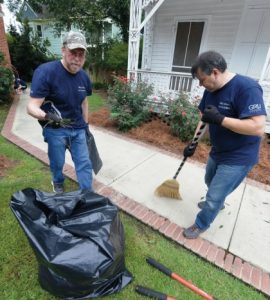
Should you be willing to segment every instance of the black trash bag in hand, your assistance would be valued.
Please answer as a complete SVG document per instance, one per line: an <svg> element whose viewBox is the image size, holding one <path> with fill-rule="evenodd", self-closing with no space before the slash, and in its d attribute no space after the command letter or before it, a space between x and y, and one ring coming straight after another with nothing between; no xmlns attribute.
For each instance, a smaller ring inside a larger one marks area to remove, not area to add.
<svg viewBox="0 0 270 300"><path fill-rule="evenodd" d="M96 175L98 174L103 165L103 163L100 157L95 141L93 134L90 131L88 126L86 129L86 137L89 154L89 157L91 161L92 165L92 167Z"/></svg>
<svg viewBox="0 0 270 300"><path fill-rule="evenodd" d="M118 214L118 208L107 198L92 192L75 191L58 195L28 188L14 194L11 199L10 207L26 235L37 258L39 266L39 282L42 287L55 296L66 299L81 299L98 297L108 295L119 291L132 281L132 276L125 267L124 250L124 230Z"/></svg>

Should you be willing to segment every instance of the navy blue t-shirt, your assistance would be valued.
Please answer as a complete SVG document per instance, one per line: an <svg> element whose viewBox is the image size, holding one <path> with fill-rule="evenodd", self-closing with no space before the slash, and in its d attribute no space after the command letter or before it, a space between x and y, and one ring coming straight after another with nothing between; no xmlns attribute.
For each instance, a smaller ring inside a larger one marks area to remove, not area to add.
<svg viewBox="0 0 270 300"><path fill-rule="evenodd" d="M92 94L92 88L90 79L84 70L81 70L75 74L70 73L65 69L60 61L53 61L40 65L34 72L32 80L30 96L34 98L44 98L53 102L56 108L60 111L62 118L72 119L72 128L83 128L87 126L83 118L81 105L85 98L86 97Z"/></svg>
<svg viewBox="0 0 270 300"><path fill-rule="evenodd" d="M264 103L262 95L263 94L262 89L256 81L248 77L237 74L225 85L220 89L214 92L205 91L202 99L199 108L202 113L207 105L213 105L218 108L219 112L227 117L241 119L247 118L253 116L266 115ZM261 138L257 136L247 135L236 133L222 126L211 124L209 124L209 130L212 147L210 155L216 162L221 163L235 165L252 165L258 163L259 149Z"/></svg>

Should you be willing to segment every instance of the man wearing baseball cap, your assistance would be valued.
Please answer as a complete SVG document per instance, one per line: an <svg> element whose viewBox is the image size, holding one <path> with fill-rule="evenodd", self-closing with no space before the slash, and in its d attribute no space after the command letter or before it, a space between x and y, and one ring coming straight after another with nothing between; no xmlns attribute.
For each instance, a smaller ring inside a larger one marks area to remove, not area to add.
<svg viewBox="0 0 270 300"><path fill-rule="evenodd" d="M87 74L82 68L85 62L85 58L87 49L87 44L84 36L81 32L69 31L63 39L62 52L62 59L53 61L40 65L35 71L33 75L31 87L30 98L27 108L28 114L39 120L43 128L43 134L44 140L48 145L48 154L52 176L52 186L55 193L64 193L64 181L63 168L65 161L65 155L66 149L69 149L74 163L78 182L81 190L92 190L92 165L89 156L86 138L86 129L88 126L88 105L87 96L92 95L92 84Z"/></svg>
<svg viewBox="0 0 270 300"><path fill-rule="evenodd" d="M63 45L69 49L71 50L79 48L86 50L87 50L87 47L86 40L83 34L79 32L70 31L70 32L66 34L63 40Z"/></svg>

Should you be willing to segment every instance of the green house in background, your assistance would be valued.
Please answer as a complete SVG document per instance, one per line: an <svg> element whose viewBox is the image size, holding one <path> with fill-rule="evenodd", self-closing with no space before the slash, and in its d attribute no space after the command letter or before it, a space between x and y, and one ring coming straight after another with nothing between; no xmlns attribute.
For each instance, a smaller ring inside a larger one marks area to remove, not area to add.
<svg viewBox="0 0 270 300"><path fill-rule="evenodd" d="M21 8L20 13L22 20L28 20L29 24L33 31L33 34L37 34L40 38L49 40L50 44L48 51L52 54L57 56L61 56L61 47L63 38L67 31L63 31L58 35L54 30L54 19L50 15L45 6L42 7L42 13L35 12L33 8L29 4L27 1L24 1ZM115 25L107 18L104 23L102 35L100 38L103 43L109 38L116 38L119 36L120 32L119 28ZM72 26L71 30L79 31L80 29Z"/></svg>

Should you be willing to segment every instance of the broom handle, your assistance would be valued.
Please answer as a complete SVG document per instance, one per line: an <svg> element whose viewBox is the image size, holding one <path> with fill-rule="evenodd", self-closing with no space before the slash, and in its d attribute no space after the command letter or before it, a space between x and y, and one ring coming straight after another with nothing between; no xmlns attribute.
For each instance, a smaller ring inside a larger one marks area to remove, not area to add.
<svg viewBox="0 0 270 300"><path fill-rule="evenodd" d="M196 134L193 138L190 144L189 148L192 149L197 145L199 140L202 136L204 132L204 130L207 124L206 123L202 123L199 129ZM188 157L184 157L182 161L173 178L174 179L176 179L184 164Z"/></svg>

